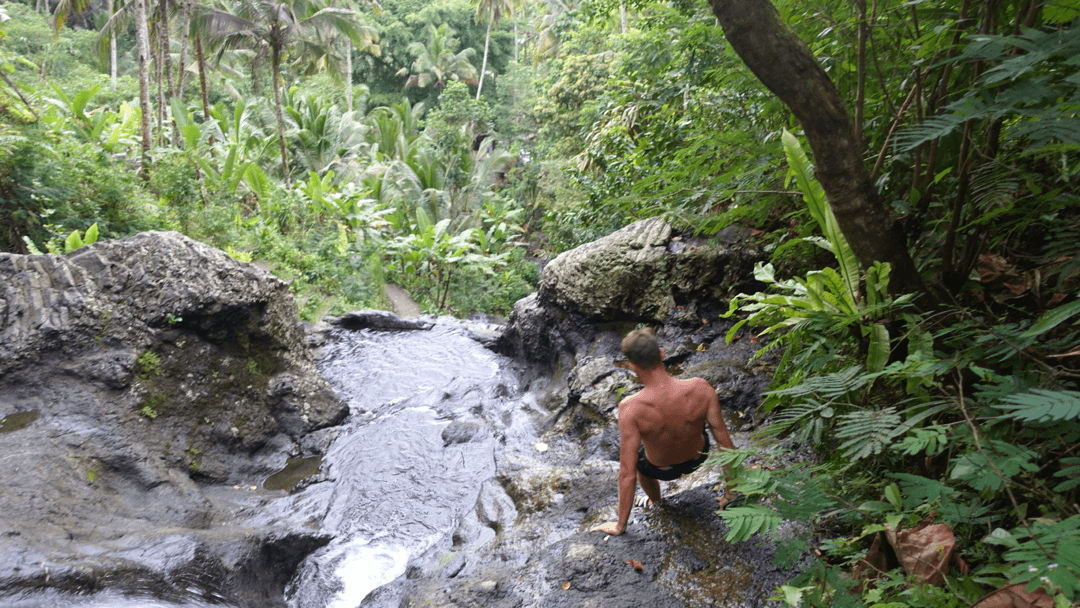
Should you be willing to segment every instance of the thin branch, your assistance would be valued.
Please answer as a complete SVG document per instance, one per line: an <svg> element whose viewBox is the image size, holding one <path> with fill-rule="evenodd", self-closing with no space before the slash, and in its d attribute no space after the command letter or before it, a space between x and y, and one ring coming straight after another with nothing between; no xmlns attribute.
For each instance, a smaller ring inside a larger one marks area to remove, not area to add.
<svg viewBox="0 0 1080 608"><path fill-rule="evenodd" d="M1013 506L1015 513L1038 548L1053 562L1054 557L1038 540L1026 516L1022 513L1017 500L1011 488L1010 482L1003 474L991 458L984 451L978 430L972 419L971 415L966 406L963 390L963 380L960 370L956 370L957 379L958 403L966 421L973 435L973 439L976 450L986 461L1001 481Z"/></svg>
<svg viewBox="0 0 1080 608"><path fill-rule="evenodd" d="M0 70L0 75L8 86L15 91L18 96L23 102L34 117L37 122L41 118L19 88L10 80L5 71Z"/></svg>
<svg viewBox="0 0 1080 608"><path fill-rule="evenodd" d="M908 95L898 111L882 145L873 169L871 172L871 179L874 180L878 175L882 166L888 146L892 137L899 126L903 116L914 98L916 93L919 89L916 82L912 87Z"/></svg>

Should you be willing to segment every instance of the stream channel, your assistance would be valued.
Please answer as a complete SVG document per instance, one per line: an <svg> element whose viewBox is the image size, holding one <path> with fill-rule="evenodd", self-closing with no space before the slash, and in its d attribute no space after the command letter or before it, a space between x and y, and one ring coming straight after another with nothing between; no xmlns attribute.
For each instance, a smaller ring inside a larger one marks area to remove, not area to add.
<svg viewBox="0 0 1080 608"><path fill-rule="evenodd" d="M325 458L333 484L315 484L308 491L327 485L331 493L323 528L336 539L304 561L286 593L290 606L297 608L356 608L370 592L404 574L409 560L446 543L464 516L474 510L483 485L495 476L495 451L505 442L535 441L533 418L541 413L528 394L522 394L507 359L488 350L468 335L480 329L465 322L442 318L432 329L396 332L335 330L322 349L319 367L331 385L350 404L351 414Z"/></svg>
<svg viewBox="0 0 1080 608"><path fill-rule="evenodd" d="M504 445L535 441L535 421L542 414L529 394L522 392L508 360L484 347L475 337L494 334L495 326L440 317L429 330L382 331L333 329L319 351L318 367L334 389L350 406L350 415L342 425L321 431L328 445L320 472L304 490L288 494L281 490L259 489L268 497L262 508L267 519L281 513L304 513L334 540L305 559L285 591L289 608L355 608L374 590L404 575L409 561L445 546L463 518L475 511L481 491L492 492L496 451ZM89 596L35 594L14 600L16 607L95 608L190 608L229 607L197 598L201 591L191 588L193 595L181 598L131 597L110 590ZM366 605L395 606L400 598L372 597ZM482 542L494 537L494 530L489 530Z"/></svg>

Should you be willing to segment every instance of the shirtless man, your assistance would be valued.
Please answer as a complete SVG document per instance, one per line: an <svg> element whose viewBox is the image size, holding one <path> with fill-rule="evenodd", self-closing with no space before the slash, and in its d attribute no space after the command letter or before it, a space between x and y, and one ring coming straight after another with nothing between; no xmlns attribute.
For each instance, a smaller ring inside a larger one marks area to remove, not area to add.
<svg viewBox="0 0 1080 608"><path fill-rule="evenodd" d="M642 391L620 402L618 420L620 435L620 466L618 476L618 521L603 523L591 529L613 535L624 534L632 507L637 479L649 498L649 504L658 504L661 499L658 480L673 480L696 469L706 458L710 447L705 426L706 422L717 445L734 449L722 416L716 392L706 380L699 378L681 380L672 377L662 365L664 355L652 329L638 329L629 333L622 341L621 348L629 361L629 366L644 386ZM730 492L718 499L722 509L730 499Z"/></svg>

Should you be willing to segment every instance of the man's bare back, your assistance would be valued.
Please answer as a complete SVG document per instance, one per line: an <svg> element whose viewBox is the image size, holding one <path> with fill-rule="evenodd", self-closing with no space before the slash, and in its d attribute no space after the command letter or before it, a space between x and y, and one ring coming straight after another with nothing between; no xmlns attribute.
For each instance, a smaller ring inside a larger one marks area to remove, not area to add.
<svg viewBox="0 0 1080 608"><path fill-rule="evenodd" d="M693 459L705 447L702 433L707 417L710 401L715 400L715 392L705 379L697 378L683 380L671 378L664 386L650 386L624 401L619 410L620 425L629 424L636 426L641 441L644 445L648 460L656 466L667 466Z"/></svg>
<svg viewBox="0 0 1080 608"><path fill-rule="evenodd" d="M622 535L628 521L636 486L639 482L652 503L660 501L659 480L672 480L697 468L705 459L707 444L705 436L706 424L718 446L730 449L734 447L727 432L716 393L708 382L699 378L683 380L673 378L662 365L664 354L651 330L634 330L623 340L622 349L629 359L629 367L638 377L644 389L619 403L620 463L618 478L618 521L602 523L591 530ZM639 458L638 450L644 445L645 455ZM722 508L730 498L718 499Z"/></svg>

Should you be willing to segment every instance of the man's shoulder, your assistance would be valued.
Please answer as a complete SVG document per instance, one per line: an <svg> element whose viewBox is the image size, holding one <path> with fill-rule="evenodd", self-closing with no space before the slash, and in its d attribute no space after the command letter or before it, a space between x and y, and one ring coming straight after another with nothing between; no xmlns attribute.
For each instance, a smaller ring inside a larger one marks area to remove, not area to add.
<svg viewBox="0 0 1080 608"><path fill-rule="evenodd" d="M619 402L618 407L620 417L634 417L639 410L644 407L648 407L648 401L644 395L644 391L639 391L629 396L625 397Z"/></svg>
<svg viewBox="0 0 1080 608"><path fill-rule="evenodd" d="M698 391L715 390L709 381L700 377L692 377L694 378L679 379L693 390Z"/></svg>
<svg viewBox="0 0 1080 608"><path fill-rule="evenodd" d="M621 411L635 404L640 402L639 398L642 392L638 391L631 395L622 398L618 404Z"/></svg>

